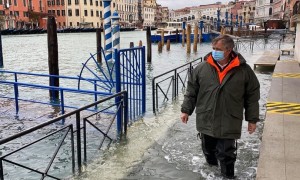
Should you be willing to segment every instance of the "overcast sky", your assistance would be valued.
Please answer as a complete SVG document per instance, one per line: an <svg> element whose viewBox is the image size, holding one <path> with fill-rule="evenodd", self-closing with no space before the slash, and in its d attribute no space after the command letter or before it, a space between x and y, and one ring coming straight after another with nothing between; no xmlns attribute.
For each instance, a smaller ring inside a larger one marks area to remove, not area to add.
<svg viewBox="0 0 300 180"><path fill-rule="evenodd" d="M197 6L207 4L212 4L216 2L222 2L223 4L229 2L229 0L157 0L157 3L163 5L161 6L166 6L170 8L168 9L180 9L186 7Z"/></svg>

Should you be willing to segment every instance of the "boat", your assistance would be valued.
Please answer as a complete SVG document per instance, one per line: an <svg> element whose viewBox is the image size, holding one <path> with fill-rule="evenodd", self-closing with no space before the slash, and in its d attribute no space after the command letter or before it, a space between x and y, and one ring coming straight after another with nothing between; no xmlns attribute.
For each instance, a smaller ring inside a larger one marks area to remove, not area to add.
<svg viewBox="0 0 300 180"><path fill-rule="evenodd" d="M163 31L164 33L164 42L167 42L165 41L170 40L172 42L178 42L180 38L180 33L182 30L182 22L167 22L167 26L164 28L159 28L157 29L155 34L153 35L151 35L151 42L157 42L161 41L161 35Z"/></svg>

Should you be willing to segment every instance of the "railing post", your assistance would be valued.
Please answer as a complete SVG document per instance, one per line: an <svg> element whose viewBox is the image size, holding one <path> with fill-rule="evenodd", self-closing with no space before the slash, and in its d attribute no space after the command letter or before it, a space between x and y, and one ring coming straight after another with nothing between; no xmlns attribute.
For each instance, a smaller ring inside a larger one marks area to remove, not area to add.
<svg viewBox="0 0 300 180"><path fill-rule="evenodd" d="M0 180L4 180L3 167L2 159L0 159Z"/></svg>
<svg viewBox="0 0 300 180"><path fill-rule="evenodd" d="M155 108L155 94L156 96L155 89L155 78L153 78L152 81L152 96L153 110L154 115L156 111Z"/></svg>
<svg viewBox="0 0 300 180"><path fill-rule="evenodd" d="M145 46L143 46L142 49L142 68L141 66L142 70L142 113L145 113L146 111L146 69L145 71L146 67L145 59L146 61L145 54Z"/></svg>
<svg viewBox="0 0 300 180"><path fill-rule="evenodd" d="M75 157L74 142L74 130L73 125L70 126L71 130L71 141L72 155L72 169L74 175L75 173Z"/></svg>
<svg viewBox="0 0 300 180"><path fill-rule="evenodd" d="M124 109L123 113L125 114L123 114L124 118L123 117L124 121L124 133L127 134L127 130L128 118L128 92L126 91L125 90L123 99L124 101L124 105L123 103L124 107Z"/></svg>
<svg viewBox="0 0 300 180"><path fill-rule="evenodd" d="M14 87L15 101L16 110L16 114L18 114L19 110L18 97L19 96L18 89L18 82L17 75L18 74L14 73L15 83L14 82Z"/></svg>
<svg viewBox="0 0 300 180"><path fill-rule="evenodd" d="M97 80L95 80L94 83L94 92L97 92ZM95 93L94 96L94 101L95 103L98 99L97 98L97 93ZM97 109L97 103L95 106L95 109Z"/></svg>
<svg viewBox="0 0 300 180"><path fill-rule="evenodd" d="M177 75L177 69L175 69L174 74L174 82L173 87L174 85L174 92L175 94L174 99L176 97L178 92L176 91L178 91L177 86L178 82Z"/></svg>
<svg viewBox="0 0 300 180"><path fill-rule="evenodd" d="M77 156L78 170L80 174L82 170L81 171L82 166L81 155L81 134L80 130L81 132L80 121L80 113L78 112L76 112L76 134L77 138L76 136L77 140Z"/></svg>
<svg viewBox="0 0 300 180"><path fill-rule="evenodd" d="M116 81L116 93L122 92L121 91L121 74L120 69L121 69L119 53L118 49L115 49L114 52L115 65L115 69L116 75L115 73ZM118 109L117 116L117 132L118 136L120 136L122 132L122 124L121 109ZM119 97L115 97L115 101L117 107L118 105L117 103L121 102L120 101L120 97L118 96Z"/></svg>
<svg viewBox="0 0 300 180"><path fill-rule="evenodd" d="M83 121L83 131L84 135L83 133L84 148L84 164L87 165L87 149L86 134L86 120L88 119L84 118Z"/></svg>
<svg viewBox="0 0 300 180"><path fill-rule="evenodd" d="M64 114L65 113L64 106L64 94L62 89L60 89L60 94L61 98L60 96L61 100L60 102L61 106L61 113ZM63 119L62 122L63 125L65 123L65 119Z"/></svg>

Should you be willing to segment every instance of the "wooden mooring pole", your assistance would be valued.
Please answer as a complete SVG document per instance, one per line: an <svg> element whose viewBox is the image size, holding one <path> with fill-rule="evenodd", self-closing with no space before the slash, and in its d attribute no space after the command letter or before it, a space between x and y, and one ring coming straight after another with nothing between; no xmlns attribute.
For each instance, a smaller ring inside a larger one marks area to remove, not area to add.
<svg viewBox="0 0 300 180"><path fill-rule="evenodd" d="M147 41L147 62L152 62L152 49L151 45L152 47L151 38L151 31L150 27L147 27L146 37Z"/></svg>
<svg viewBox="0 0 300 180"><path fill-rule="evenodd" d="M185 29L182 29L182 45L184 48L185 40Z"/></svg>
<svg viewBox="0 0 300 180"><path fill-rule="evenodd" d="M162 42L160 40L158 43L158 52L162 52Z"/></svg>
<svg viewBox="0 0 300 180"><path fill-rule="evenodd" d="M52 75L59 76L58 56L58 49L57 32L57 28L55 18L54 16L48 16L47 26L48 44L48 58L49 74ZM49 85L52 86L59 87L59 78L57 77L50 77L49 81ZM57 90L49 90L50 98L53 99L59 99L59 91Z"/></svg>
<svg viewBox="0 0 300 180"><path fill-rule="evenodd" d="M102 62L102 55L101 51L102 43L101 45L102 41L101 34L101 30L99 27L96 31L96 37L97 53L97 62L101 64Z"/></svg>
<svg viewBox="0 0 300 180"><path fill-rule="evenodd" d="M199 26L195 25L194 30L194 38L193 51L196 52L197 52L197 48L198 38L198 27Z"/></svg>
<svg viewBox="0 0 300 180"><path fill-rule="evenodd" d="M191 26L189 23L187 26L187 53L190 54L191 52Z"/></svg>
<svg viewBox="0 0 300 180"><path fill-rule="evenodd" d="M163 47L164 45L164 30L162 28L161 35L161 41Z"/></svg>
<svg viewBox="0 0 300 180"><path fill-rule="evenodd" d="M167 42L167 46L166 47L167 51L170 51L170 39L168 39Z"/></svg>
<svg viewBox="0 0 300 180"><path fill-rule="evenodd" d="M4 67L3 58L2 45L2 40L1 29L0 31L0 68L3 68Z"/></svg>

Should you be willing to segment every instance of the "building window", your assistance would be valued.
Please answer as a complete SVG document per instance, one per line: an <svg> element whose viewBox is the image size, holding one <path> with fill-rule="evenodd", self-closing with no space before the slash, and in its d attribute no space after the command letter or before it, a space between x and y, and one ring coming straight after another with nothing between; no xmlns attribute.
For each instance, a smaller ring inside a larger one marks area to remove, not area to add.
<svg viewBox="0 0 300 180"><path fill-rule="evenodd" d="M84 10L84 16L88 16L88 14L87 10Z"/></svg>
<svg viewBox="0 0 300 180"><path fill-rule="evenodd" d="M61 26L61 22L58 22L59 26L60 28Z"/></svg>
<svg viewBox="0 0 300 180"><path fill-rule="evenodd" d="M79 22L77 22L77 27L79 27Z"/></svg>
<svg viewBox="0 0 300 180"><path fill-rule="evenodd" d="M68 16L72 16L72 10L70 8L68 11Z"/></svg>
<svg viewBox="0 0 300 180"><path fill-rule="evenodd" d="M102 1L100 1L100 5L102 8Z"/></svg>
<svg viewBox="0 0 300 180"><path fill-rule="evenodd" d="M70 22L70 26L72 27L72 22Z"/></svg>
<svg viewBox="0 0 300 180"><path fill-rule="evenodd" d="M98 1L95 2L96 6L99 6Z"/></svg>
<svg viewBox="0 0 300 180"><path fill-rule="evenodd" d="M61 0L61 5L64 5L65 4L64 0Z"/></svg>
<svg viewBox="0 0 300 180"><path fill-rule="evenodd" d="M56 4L59 5L60 5L60 0L56 0Z"/></svg>
<svg viewBox="0 0 300 180"><path fill-rule="evenodd" d="M102 18L102 11L100 11L100 18Z"/></svg>
<svg viewBox="0 0 300 180"><path fill-rule="evenodd" d="M52 0L52 5L55 5L55 0Z"/></svg>
<svg viewBox="0 0 300 180"><path fill-rule="evenodd" d="M26 0L23 0L23 4L25 8L26 6Z"/></svg>
<svg viewBox="0 0 300 180"><path fill-rule="evenodd" d="M93 0L90 0L90 5L93 5Z"/></svg>
<svg viewBox="0 0 300 180"><path fill-rule="evenodd" d="M52 10L52 14L56 15L55 14L55 10Z"/></svg>
<svg viewBox="0 0 300 180"><path fill-rule="evenodd" d="M15 16L19 17L19 11L15 11L14 14L15 12Z"/></svg>
<svg viewBox="0 0 300 180"><path fill-rule="evenodd" d="M91 10L91 17L95 16L94 15L93 12L95 11Z"/></svg>
<svg viewBox="0 0 300 180"><path fill-rule="evenodd" d="M75 5L78 5L79 4L79 0L75 0Z"/></svg>
<svg viewBox="0 0 300 180"><path fill-rule="evenodd" d="M75 9L75 15L78 16L79 16L79 9Z"/></svg>
<svg viewBox="0 0 300 180"><path fill-rule="evenodd" d="M99 17L99 11L96 11L96 17Z"/></svg>
<svg viewBox="0 0 300 180"><path fill-rule="evenodd" d="M57 16L60 16L60 10L57 10Z"/></svg>
<svg viewBox="0 0 300 180"><path fill-rule="evenodd" d="M47 4L50 8L51 4L51 1L47 1Z"/></svg>
<svg viewBox="0 0 300 180"><path fill-rule="evenodd" d="M84 0L84 5L87 5L87 0Z"/></svg>
<svg viewBox="0 0 300 180"><path fill-rule="evenodd" d="M65 16L65 10L62 10L62 16ZM64 25L65 27L65 24Z"/></svg>
<svg viewBox="0 0 300 180"><path fill-rule="evenodd" d="M48 14L51 14L51 10L48 10Z"/></svg>
<svg viewBox="0 0 300 180"><path fill-rule="evenodd" d="M63 24L64 28L66 25L66 23L64 21Z"/></svg>
<svg viewBox="0 0 300 180"><path fill-rule="evenodd" d="M269 8L269 15L272 15L272 8Z"/></svg>
<svg viewBox="0 0 300 180"><path fill-rule="evenodd" d="M17 6L17 0L14 0L14 6ZM1 4L2 4L2 3L1 2Z"/></svg>
<svg viewBox="0 0 300 180"><path fill-rule="evenodd" d="M68 5L71 5L71 0L68 0Z"/></svg>

